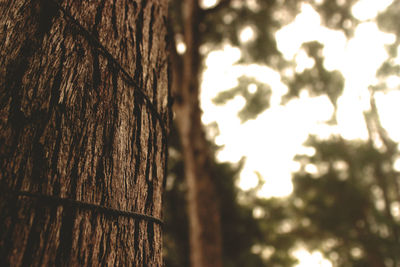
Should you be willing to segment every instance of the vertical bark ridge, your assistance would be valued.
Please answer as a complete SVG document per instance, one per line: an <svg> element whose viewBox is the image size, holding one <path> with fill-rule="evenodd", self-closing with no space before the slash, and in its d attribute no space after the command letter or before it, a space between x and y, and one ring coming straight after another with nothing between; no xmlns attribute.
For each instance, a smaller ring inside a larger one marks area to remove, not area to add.
<svg viewBox="0 0 400 267"><path fill-rule="evenodd" d="M94 22L93 26L92 33L97 39L99 35L98 31L98 27L100 23L103 16L103 12L106 0L102 0L99 5L98 5L96 10Z"/></svg>

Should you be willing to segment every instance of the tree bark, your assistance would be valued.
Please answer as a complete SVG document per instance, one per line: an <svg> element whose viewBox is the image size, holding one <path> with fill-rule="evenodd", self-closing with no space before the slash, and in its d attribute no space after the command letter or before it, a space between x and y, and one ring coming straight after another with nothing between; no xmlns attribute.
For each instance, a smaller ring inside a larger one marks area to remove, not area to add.
<svg viewBox="0 0 400 267"><path fill-rule="evenodd" d="M83 203L89 203L121 211L140 213L161 218L161 199L167 152L166 139L169 117L166 40L166 22L167 0L112 0L90 1L64 0L2 0L0 4L0 154L0 266L162 266L161 246L162 242L161 225L145 217L135 218ZM64 203L60 198L73 200Z"/></svg>
<svg viewBox="0 0 400 267"><path fill-rule="evenodd" d="M202 63L199 48L201 43L199 26L201 22L201 11L198 0L189 0L184 2L184 42L186 46L186 51L183 56L178 55L174 49L173 53L173 89L175 100L174 104L175 120L179 133L182 146L184 161L185 178L187 186L187 200L189 225L190 259L191 267L217 267L222 266L222 248L219 204L212 172L212 161L210 156L209 145L206 139L201 119L201 111L199 97L200 72Z"/></svg>

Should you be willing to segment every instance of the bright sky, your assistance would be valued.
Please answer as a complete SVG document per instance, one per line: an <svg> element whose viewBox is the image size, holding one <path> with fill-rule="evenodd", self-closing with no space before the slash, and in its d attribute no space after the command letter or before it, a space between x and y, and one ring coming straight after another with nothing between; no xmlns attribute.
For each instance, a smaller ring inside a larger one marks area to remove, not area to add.
<svg viewBox="0 0 400 267"><path fill-rule="evenodd" d="M292 192L291 175L299 167L292 159L297 153L308 153L302 145L310 133L318 134L326 137L333 133L338 133L348 139L367 138L367 132L364 122L362 112L369 107L368 85L376 83L375 71L388 56L383 45L393 43L396 36L380 32L374 22L361 23L357 28L353 39L347 40L343 33L322 27L319 15L310 5L304 4L301 13L296 18L294 22L277 32L278 47L287 59L295 59L298 63L297 71L312 67L315 62L299 49L302 43L315 40L324 44L325 67L330 70L339 69L345 78L345 87L343 95L338 99L338 126L329 126L323 123L331 118L333 107L326 96L309 98L306 91L302 92L299 99L294 99L284 106L279 105L281 97L288 90L280 81L279 74L265 66L252 65L248 66L234 65L240 57L240 50L226 44L223 50L211 52L206 60L207 68L203 76L201 101L204 112L203 123L208 124L217 121L221 133L216 139L217 144L225 147L217 154L220 161L236 162L244 155L247 160L241 176L240 186L245 190L257 185L257 176L254 172L259 172L265 180L265 184L259 195L264 196L284 196ZM271 107L255 119L242 124L236 115L246 101L239 95L224 106L215 106L211 100L220 92L231 88L237 85L237 78L244 74L253 77L272 86L273 92ZM400 130L393 121L394 110L400 110L399 104L400 94L395 91L387 95L381 93L376 95L377 101L383 124L395 140L400 140ZM374 1L364 0L353 6L353 13L358 19L369 20L376 16L378 11L385 9L392 1ZM400 84L399 77L393 77L393 86ZM242 33L251 36L246 27Z"/></svg>
<svg viewBox="0 0 400 267"><path fill-rule="evenodd" d="M354 37L348 41L343 33L322 27L319 15L310 5L304 4L301 13L296 17L295 21L276 33L278 48L287 59L295 59L298 64L296 72L312 67L315 62L299 49L302 43L316 40L324 44L325 67L330 70L340 70L345 78L344 94L338 99L338 126L329 126L323 123L331 118L333 107L327 97L309 97L306 91L302 92L299 98L291 101L285 106L279 105L281 97L288 90L280 81L279 74L265 66L249 65L251 66L234 65L240 57L240 50L226 44L222 50L210 53L206 60L206 68L203 77L201 101L204 112L202 120L206 124L217 122L221 133L216 138L217 144L225 146L217 156L218 160L223 161L237 162L242 156L246 156L246 163L240 177L239 186L245 190L255 186L258 180L256 172L260 173L265 181L265 185L260 192L260 196L285 196L292 192L291 174L300 168L292 159L298 153L306 154L314 152L302 146L311 132L327 138L332 133L340 134L347 139L367 139L367 132L362 113L369 108L369 99L368 86L377 82L375 76L376 70L388 56L383 45L395 42L395 36L381 32L371 20L381 11L391 4L393 0L361 0L352 7L353 16L363 21L356 29ZM230 101L224 106L215 106L211 100L219 93L237 85L237 78L244 74L253 77L272 86L273 92L271 107L254 119L242 124L236 115L246 101L239 96ZM377 92L376 99L382 123L394 140L400 141L400 128L395 115L400 113L400 92L395 91L386 94ZM304 250L298 250L296 256L302 259L298 267L309 266L331 267L331 263L323 258L320 252L311 253ZM400 77L392 77L389 85L395 87L400 85ZM252 37L251 30L244 28L242 38L247 39Z"/></svg>

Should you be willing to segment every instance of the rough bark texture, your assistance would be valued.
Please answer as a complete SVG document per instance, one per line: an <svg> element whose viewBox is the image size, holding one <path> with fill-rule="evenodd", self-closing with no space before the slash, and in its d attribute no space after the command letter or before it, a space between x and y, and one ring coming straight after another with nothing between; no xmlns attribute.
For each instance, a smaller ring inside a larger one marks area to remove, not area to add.
<svg viewBox="0 0 400 267"><path fill-rule="evenodd" d="M153 222L98 212L69 205L60 205L30 197L9 194L10 190L21 190L82 201L126 211L133 211L161 218L161 198L167 153L165 135L169 116L166 47L166 22L167 1L155 0L112 0L90 1L64 0L2 0L0 4L0 128L0 266L162 266L161 241L161 226Z"/></svg>
<svg viewBox="0 0 400 267"><path fill-rule="evenodd" d="M201 58L199 52L200 41L199 28L201 21L198 0L187 0L184 5L184 14L185 18L184 29L184 40L186 47L186 51L182 57L175 53L173 64L173 89L175 100L174 107L176 124L179 132L182 145L185 169L185 177L187 185L187 201L189 221L190 259L191 267L217 267L222 266L222 253L219 204L212 173L212 162L210 157L209 144L206 139L201 120L201 110L199 100L199 76L201 68Z"/></svg>

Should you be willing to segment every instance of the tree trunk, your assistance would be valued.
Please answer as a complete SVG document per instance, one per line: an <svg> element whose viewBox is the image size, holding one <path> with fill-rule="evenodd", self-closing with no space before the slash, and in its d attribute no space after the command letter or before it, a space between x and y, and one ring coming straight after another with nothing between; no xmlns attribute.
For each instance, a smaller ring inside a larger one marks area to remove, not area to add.
<svg viewBox="0 0 400 267"><path fill-rule="evenodd" d="M161 197L166 164L166 137L169 120L166 39L166 22L167 1L153 0L113 0L91 1L63 0L9 0L0 2L0 184L0 266L162 266L161 237Z"/></svg>
<svg viewBox="0 0 400 267"><path fill-rule="evenodd" d="M222 266L222 248L219 204L212 173L212 162L210 157L209 144L206 139L201 120L201 110L199 100L199 76L201 68L201 58L199 52L200 42L199 38L200 34L199 27L201 23L198 0L189 0L184 2L184 40L186 47L186 53L181 58L174 49L173 60L173 90L175 98L174 108L175 120L179 133L183 151L185 175L187 187L187 200L189 225L190 257L191 267L217 267Z"/></svg>
<svg viewBox="0 0 400 267"><path fill-rule="evenodd" d="M390 232L390 235L394 244L399 244L400 239L398 227L395 219L392 214L391 207L392 203L399 199L398 180L396 175L388 175L383 169L383 162L377 159L374 168L374 176L377 186L382 190L382 194L386 218L385 222ZM397 144L392 141L383 127L380 120L375 100L374 92L371 90L370 101L371 108L369 112L364 112L364 118L369 135L369 142L373 145L376 139L380 140L384 146L389 159L397 147ZM393 266L398 266L399 257L397 253L392 254ZM389 163L393 166L394 162L390 159ZM382 260L382 265L385 265Z"/></svg>

